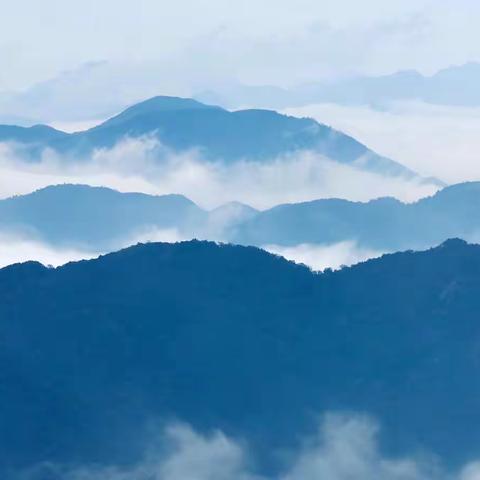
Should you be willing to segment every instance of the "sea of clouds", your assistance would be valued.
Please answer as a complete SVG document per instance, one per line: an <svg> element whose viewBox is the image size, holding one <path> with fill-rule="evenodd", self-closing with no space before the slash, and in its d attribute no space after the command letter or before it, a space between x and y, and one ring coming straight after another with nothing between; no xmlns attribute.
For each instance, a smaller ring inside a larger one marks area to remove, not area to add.
<svg viewBox="0 0 480 480"><path fill-rule="evenodd" d="M351 135L377 152L400 163L425 176L434 176L450 184L480 179L480 138L478 134L480 127L480 108L473 106L434 105L419 101L398 101L386 103L375 108L371 106L353 106L333 104L320 104L288 109L284 112L293 115L311 117Z"/></svg>
<svg viewBox="0 0 480 480"><path fill-rule="evenodd" d="M0 198L29 193L39 188L54 184L75 183L109 187L126 192L136 191L151 194L181 193L202 207L210 210L230 202L240 202L259 209L266 209L279 204L300 202L323 198L339 197L359 201L385 196L393 196L408 202L433 194L439 187L414 179L394 178L360 170L354 167L337 163L308 151L275 159L264 163L243 161L229 165L205 160L197 150L179 153L164 146L155 137L148 136L140 138L126 138L110 149L96 149L89 158L74 158L60 155L52 150L44 150L39 161L28 159L17 144L0 143ZM94 257L103 252L75 248L65 249L43 243L33 237L0 230L0 266L27 260L36 260L56 266L71 260ZM335 268L379 255L379 252L360 251L352 241L333 246L302 245L287 249L266 245L267 250L308 265L314 269ZM176 241L190 239L175 232L160 231L153 229L119 240L119 246L123 247L142 241ZM216 217L219 223L197 236L208 239L223 240L222 230L233 219ZM229 208L223 211L223 217L237 215L236 209Z"/></svg>
<svg viewBox="0 0 480 480"><path fill-rule="evenodd" d="M162 145L157 139L148 136L140 138L126 138L110 149L97 149L87 160L60 156L55 151L45 150L40 161L34 162L25 159L15 145L0 143L0 197L5 198L14 195L27 193L44 186L61 183L79 183L106 186L122 191L136 191L154 194L178 193L186 196L201 206L208 208L214 208L228 202L239 201L260 209L265 209L281 203L288 203L335 197L362 201L383 196L392 196L407 201L413 201L436 192L438 186L415 179L407 179L400 177L388 177L335 162L309 151L288 155L266 162L241 161L228 165L218 162L207 161L195 150L181 153L175 152Z"/></svg>

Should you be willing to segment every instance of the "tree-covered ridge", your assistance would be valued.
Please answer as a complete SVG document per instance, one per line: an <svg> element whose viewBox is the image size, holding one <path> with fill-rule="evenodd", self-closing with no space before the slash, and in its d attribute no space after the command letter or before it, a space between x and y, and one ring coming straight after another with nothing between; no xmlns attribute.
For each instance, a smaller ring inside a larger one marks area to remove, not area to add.
<svg viewBox="0 0 480 480"><path fill-rule="evenodd" d="M0 467L23 466L45 461L70 463L127 462L139 456L149 421L176 418L190 423L197 429L219 428L239 438L247 438L260 453L295 443L296 436L309 431L317 413L333 409L367 412L379 418L385 426L385 447L396 453L417 446L431 450L453 463L478 456L479 432L470 426L479 421L478 345L480 332L476 313L480 306L480 248L454 239L426 252L388 255L339 272L319 274L258 249L196 241L176 244L143 244L94 260L68 264L53 270L36 263L17 264L0 270L0 365L2 394L0 398Z"/></svg>

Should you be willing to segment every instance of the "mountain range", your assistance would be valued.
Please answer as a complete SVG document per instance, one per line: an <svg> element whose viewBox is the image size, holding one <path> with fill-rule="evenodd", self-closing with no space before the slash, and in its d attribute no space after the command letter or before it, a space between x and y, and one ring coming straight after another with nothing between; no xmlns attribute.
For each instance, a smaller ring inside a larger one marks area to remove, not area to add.
<svg viewBox="0 0 480 480"><path fill-rule="evenodd" d="M0 231L16 234L58 247L74 247L97 251L109 251L120 247L126 241L153 230L175 230L182 236L192 236L195 230L200 230L206 223L208 213L181 195L152 196L139 193L122 193L103 187L91 187L83 185L59 185L41 189L28 195L14 197L0 201Z"/></svg>
<svg viewBox="0 0 480 480"><path fill-rule="evenodd" d="M8 475L36 465L126 465L137 460L147 446L151 424L175 418L189 423L202 432L217 428L236 438L246 439L267 468L274 468L277 453L293 446L314 427L316 415L330 410L363 412L379 419L383 423L382 446L392 455L423 451L438 454L449 467L479 456L480 432L473 426L480 422L479 329L477 313L480 307L480 247L451 239L433 250L392 254L336 272L316 273L259 249L194 241L175 244L143 244L89 261L75 262L53 270L35 262L13 265L0 270L0 470L3 479L25 478Z"/></svg>
<svg viewBox="0 0 480 480"><path fill-rule="evenodd" d="M240 203L227 204L211 211L203 209L181 195L152 196L138 193L122 193L105 188L76 185L51 186L27 195L0 200L0 233L13 233L57 247L74 247L96 252L112 251L140 240L170 239L174 240L195 238L225 241L246 245L264 246L268 245L293 246L305 244L330 245L346 241L354 241L358 246L375 251L384 252L409 249L423 249L440 243L449 238L457 237L476 242L480 233L480 219L476 206L480 198L480 182L470 182L447 187L432 196L414 203L406 204L392 198L382 198L366 202L354 202L338 199L324 199L305 203L280 205L262 212Z"/></svg>
<svg viewBox="0 0 480 480"><path fill-rule="evenodd" d="M223 162L227 164L240 161L265 162L306 151L314 153L338 163L350 165L356 168L389 176L410 179L419 177L409 169L389 159L377 154L351 137L309 118L298 118L284 115L268 110L249 110L229 111L219 107L207 105L192 99L169 97L156 97L130 107L121 113L93 128L75 133L67 133L42 125L27 127L0 125L0 142L9 142L17 145L22 153L32 160L39 159L46 148L66 157L71 161L75 159L88 159L96 149L111 148L126 138L150 137L156 139L173 153L195 152L207 161ZM158 161L163 158L159 152Z"/></svg>
<svg viewBox="0 0 480 480"><path fill-rule="evenodd" d="M474 107L480 105L480 95L476 87L480 80L480 63L471 63L448 67L428 76L413 70L401 71L381 76L358 76L313 82L289 88L265 85L261 86L231 85L217 91L203 91L194 97L202 101L212 102L230 108L250 107L282 109L320 103L330 103L346 105L367 105L382 109L392 102L401 101L420 101L431 104Z"/></svg>
<svg viewBox="0 0 480 480"><path fill-rule="evenodd" d="M426 75L414 70L400 71L385 75L359 75L329 79L320 79L286 88L270 84L249 85L236 82L210 89L191 92L197 100L209 104L220 105L228 109L253 108L283 109L303 106L314 103L334 103L346 105L368 105L381 109L396 101L421 101L434 104L472 107L480 105L480 97L476 86L480 81L480 63L472 63L450 66L430 75ZM77 69L62 73L56 77L37 84L21 92L0 92L0 122L31 127L36 123L87 121L107 118L136 102L154 95L158 87L150 72L139 76L138 72L125 76L125 71L108 72L109 65L104 62L90 62Z"/></svg>
<svg viewBox="0 0 480 480"><path fill-rule="evenodd" d="M478 241L480 230L480 219L476 206L480 197L480 182L469 182L446 187L434 195L412 203L403 203L393 198L382 198L365 202L355 202L339 199L324 199L305 203L281 205L260 213L241 225L234 240L239 243L258 245L273 244L289 246L306 243L317 244L331 244L348 240L353 240L360 246L382 251L394 251L406 249L422 249L440 243L448 238L459 237L471 241Z"/></svg>

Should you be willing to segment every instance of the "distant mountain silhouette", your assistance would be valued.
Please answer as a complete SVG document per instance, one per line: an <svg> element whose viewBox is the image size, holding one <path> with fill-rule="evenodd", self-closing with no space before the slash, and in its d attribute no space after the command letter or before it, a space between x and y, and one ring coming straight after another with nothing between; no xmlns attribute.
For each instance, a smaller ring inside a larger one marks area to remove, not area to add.
<svg viewBox="0 0 480 480"><path fill-rule="evenodd" d="M361 105L370 104L384 109L386 103L399 100L417 100L446 105L480 106L480 94L476 87L480 81L480 68L478 63L469 63L465 65L452 66L432 75L423 75L415 71L402 71L376 77L370 76L344 77L331 80L313 79L310 83L284 88L273 85L248 85L232 82L221 87L217 86L197 93L194 97L204 103L219 105L229 109L260 108L279 109L323 102ZM0 111L5 119L2 123L8 123L21 124L33 124L30 119L38 119L34 123L55 121L70 122L106 118L139 100L155 95L159 85L158 76L149 69L135 71L135 76L128 71L116 69L107 62L89 62L77 68L36 84L20 92L0 93Z"/></svg>
<svg viewBox="0 0 480 480"><path fill-rule="evenodd" d="M383 108L391 102L406 100L411 101L421 101L432 104L462 106L480 106L480 93L476 87L480 81L480 63L471 62L466 64L443 69L430 76L426 76L414 70L399 71L392 74L380 76L360 76L313 82L283 90L275 86L257 86L231 85L217 91L202 92L195 96L198 100L212 102L227 108L251 107L280 109L303 106L316 103L332 103L348 105L367 105Z"/></svg>
<svg viewBox="0 0 480 480"><path fill-rule="evenodd" d="M385 427L381 443L389 453L433 451L451 465L480 456L480 431L473 427L480 422L480 378L479 371L480 247L453 239L430 251L390 255L333 273L313 274L309 270L255 248L197 242L140 245L90 261L69 264L53 270L32 262L0 269L0 470L2 474L41 462L124 464L136 460L148 441L148 425L174 418L186 421L202 431L217 427L229 434L249 441L257 454L268 459L268 453L293 444L316 426L315 415L328 410L362 411L377 416Z"/></svg>
<svg viewBox="0 0 480 480"><path fill-rule="evenodd" d="M48 142L54 141L68 136L69 135L46 125L36 125L29 127L23 127L11 125L0 125L0 141L2 142L13 141L28 144L37 144L41 145L48 144Z"/></svg>
<svg viewBox="0 0 480 480"><path fill-rule="evenodd" d="M134 237L155 230L175 230L179 235L191 237L207 223L207 213L186 198L180 195L155 196L138 193L121 193L107 188L67 184L48 187L34 192L28 195L14 197L0 201L0 231L18 233L58 247L65 246L86 248L95 251L107 251L125 246L125 242L134 242Z"/></svg>
<svg viewBox="0 0 480 480"><path fill-rule="evenodd" d="M149 233L155 239L154 233L168 230L179 238L187 239L194 238L228 241L239 244L262 246L268 245L291 246L302 244L332 244L345 241L355 241L359 246L383 252L410 249L423 249L438 244L453 236L475 242L480 239L480 217L476 209L480 198L480 182L470 182L447 187L433 196L411 204L405 204L392 198L383 198L364 203L335 199L326 199L296 204L281 205L265 211L258 211L240 203L230 203L211 211L206 211L181 195L151 196L143 194L121 193L110 189L77 185L62 185L49 187L30 194L0 201L0 232L20 233L58 247L81 247L95 251L111 251L135 242L136 237L147 239Z"/></svg>
<svg viewBox="0 0 480 480"><path fill-rule="evenodd" d="M238 235L231 239L238 243L258 245L273 244L289 246L305 243L330 244L352 239L362 246L382 251L394 251L404 249L420 249L435 245L451 237L458 237L473 241L480 239L480 218L476 206L480 197L480 182L468 182L447 187L433 195L410 204L406 204L392 198L382 198L364 203L337 199L328 199L296 204L281 205L260 213L243 224L238 230Z"/></svg>
<svg viewBox="0 0 480 480"><path fill-rule="evenodd" d="M163 144L177 152L184 152L197 149L205 159L229 163L242 160L253 161L266 161L307 150L315 152L337 162L388 176L416 177L415 173L403 166L372 151L351 137L308 118L291 117L268 110L243 110L231 112L221 108L202 104L194 100L171 97L156 97L133 106L102 124L86 131L68 134L43 127L43 135L31 129L19 127L0 126L0 141L10 141L32 146L33 159L37 153L39 144L70 156L87 157L96 148L110 148L126 137L156 136Z"/></svg>

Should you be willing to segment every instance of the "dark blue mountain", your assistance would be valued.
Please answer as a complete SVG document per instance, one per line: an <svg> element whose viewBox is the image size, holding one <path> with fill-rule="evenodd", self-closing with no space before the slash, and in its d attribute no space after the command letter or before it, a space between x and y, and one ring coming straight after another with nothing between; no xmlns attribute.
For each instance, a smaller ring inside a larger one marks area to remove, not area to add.
<svg viewBox="0 0 480 480"><path fill-rule="evenodd" d="M314 428L316 414L329 410L363 411L377 416L385 427L382 440L385 450L392 454L423 449L439 454L451 466L480 455L480 413L479 312L480 306L480 248L453 239L430 251L398 253L333 273L317 274L253 247L242 247L201 242L140 245L96 259L49 270L38 263L17 264L0 270L0 470L4 479L10 472L43 462L69 464L127 464L138 459L148 441L148 425L173 418L185 420L201 431L217 428L248 441L267 465L275 460L267 454L295 444L297 438Z"/></svg>
<svg viewBox="0 0 480 480"><path fill-rule="evenodd" d="M291 117L268 110L243 110L231 112L218 107L204 105L194 100L170 97L156 97L131 107L100 125L89 130L72 134L45 132L40 138L29 129L18 127L14 132L10 127L0 126L0 139L36 145L40 142L60 153L68 153L72 156L87 157L96 148L110 148L126 137L156 136L166 146L177 152L199 150L205 159L221 161L228 163L244 160L253 161L266 161L307 150L316 152L338 162L383 174L411 178L416 176L412 171L393 161L375 153L351 137L308 118ZM33 159L38 152L35 148L32 153Z"/></svg>

